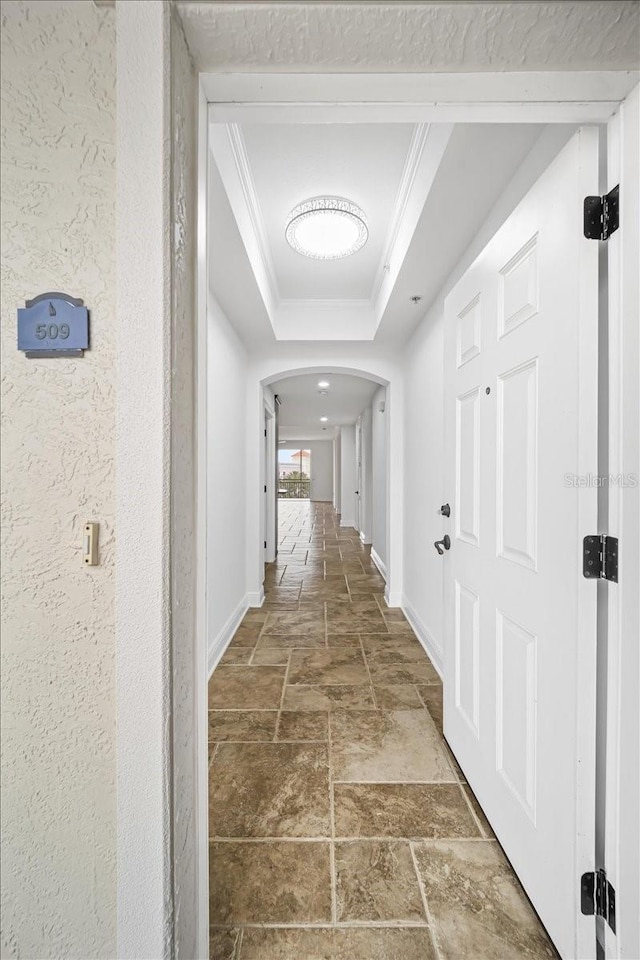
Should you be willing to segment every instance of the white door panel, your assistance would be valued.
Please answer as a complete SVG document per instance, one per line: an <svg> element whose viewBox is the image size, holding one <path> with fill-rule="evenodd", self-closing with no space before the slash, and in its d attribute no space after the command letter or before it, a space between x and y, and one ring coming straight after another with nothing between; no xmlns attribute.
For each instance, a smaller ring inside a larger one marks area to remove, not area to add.
<svg viewBox="0 0 640 960"><path fill-rule="evenodd" d="M445 734L505 849L563 958L595 956L594 920L580 915L579 880L581 872L593 869L596 591L581 575L581 537L596 529L596 489L568 487L564 475L597 473L597 362L598 244L582 237L582 202L598 185L598 132L587 127L579 131L534 186L446 298L445 365L446 479L451 505L451 550L444 555L446 612Z"/></svg>

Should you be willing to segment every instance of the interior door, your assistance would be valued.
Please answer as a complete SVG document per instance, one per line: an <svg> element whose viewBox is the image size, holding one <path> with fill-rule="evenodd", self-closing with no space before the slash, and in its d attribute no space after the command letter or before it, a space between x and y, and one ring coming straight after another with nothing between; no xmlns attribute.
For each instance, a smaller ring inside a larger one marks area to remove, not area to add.
<svg viewBox="0 0 640 960"><path fill-rule="evenodd" d="M445 476L451 509L451 550L445 554L445 735L546 928L563 958L595 957L595 919L580 915L579 876L594 866L596 584L582 577L582 537L597 530L597 489L577 478L597 475L597 421L598 243L582 238L583 196L598 193L598 131L585 127L575 134L452 290L445 303Z"/></svg>
<svg viewBox="0 0 640 960"><path fill-rule="evenodd" d="M355 527L358 532L362 532L362 433L362 422L360 418L356 421L355 432L356 479L355 500Z"/></svg>

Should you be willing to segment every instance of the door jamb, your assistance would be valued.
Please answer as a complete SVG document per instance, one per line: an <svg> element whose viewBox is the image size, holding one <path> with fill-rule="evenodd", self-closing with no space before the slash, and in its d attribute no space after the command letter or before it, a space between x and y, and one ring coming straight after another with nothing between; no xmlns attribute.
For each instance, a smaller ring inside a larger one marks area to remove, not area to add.
<svg viewBox="0 0 640 960"><path fill-rule="evenodd" d="M197 376L198 484L197 501L198 517L206 517L206 452L206 374L206 303L207 281L206 232L206 176L208 152L208 127L211 120L278 123L287 122L398 122L607 123L638 82L638 74L630 71L577 73L416 75L406 74L294 74L284 71L272 74L199 74L198 174L198 307L197 314L199 355ZM206 542L201 535L206 523L198 522L198 554L197 645L200 668L196 678L198 714L196 737L199 758L206 755L201 746L206 740ZM199 956L208 957L208 824L206 763L204 773L199 768L196 803L198 810L199 904ZM424 93L416 98L416 77L423 90L438 87L443 91L437 99ZM612 320L622 338L623 319L620 312L610 315L610 337ZM612 412L612 430L621 430L621 423L613 421L622 411L616 408ZM347 97L360 84L355 102ZM386 93L381 97L379 79L384 81ZM620 257L624 259L626 253L620 236ZM632 450L628 459L637 461L637 450ZM279 97L269 92L280 84ZM629 270L623 282L630 284ZM234 101L233 90L241 93ZM626 441L635 439L625 433ZM626 616L636 616L632 609Z"/></svg>

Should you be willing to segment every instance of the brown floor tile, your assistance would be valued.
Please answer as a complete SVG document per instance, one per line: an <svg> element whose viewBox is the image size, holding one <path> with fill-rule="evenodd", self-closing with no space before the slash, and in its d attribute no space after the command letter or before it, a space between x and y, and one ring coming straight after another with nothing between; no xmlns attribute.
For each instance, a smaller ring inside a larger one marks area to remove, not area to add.
<svg viewBox="0 0 640 960"><path fill-rule="evenodd" d="M408 622L393 621L389 620L387 624L389 633L400 637L402 636L415 637L415 634L412 628Z"/></svg>
<svg viewBox="0 0 640 960"><path fill-rule="evenodd" d="M286 601L270 600L266 594L263 608L268 612L294 612L298 610L299 605L298 600Z"/></svg>
<svg viewBox="0 0 640 960"><path fill-rule="evenodd" d="M236 631L229 646L232 647L254 647L258 641L260 633L263 628L262 622L248 625L241 625Z"/></svg>
<svg viewBox="0 0 640 960"><path fill-rule="evenodd" d="M372 689L370 685L327 685L317 686L297 684L287 686L284 695L283 706L284 710L299 711L310 710L314 711L353 710L375 710Z"/></svg>
<svg viewBox="0 0 640 960"><path fill-rule="evenodd" d="M285 647L259 647L253 652L252 659L252 665L277 665L281 666L287 664L289 659L290 649Z"/></svg>
<svg viewBox="0 0 640 960"><path fill-rule="evenodd" d="M451 841L441 840L415 843L414 850L429 909L443 960L476 960L479 956L486 960L504 960L512 957L521 960L538 960L557 956L497 843L492 841Z"/></svg>
<svg viewBox="0 0 640 960"><path fill-rule="evenodd" d="M376 619L383 618L379 608L375 601L355 601L351 603L340 601L327 602L326 608L328 621L343 620L344 618L365 619L369 617Z"/></svg>
<svg viewBox="0 0 640 960"><path fill-rule="evenodd" d="M475 838L481 835L457 784L439 783L435 784L366 784L351 783L334 785L335 825L336 835L340 837L365 837L442 838Z"/></svg>
<svg viewBox="0 0 640 960"><path fill-rule="evenodd" d="M288 929L278 928L246 929L243 936L242 960L437 960L428 930L420 927L410 928L369 927L365 928L327 928L314 929Z"/></svg>
<svg viewBox="0 0 640 960"><path fill-rule="evenodd" d="M270 607L274 607L278 605L282 608L282 612L288 612L289 609L293 608L297 611L297 607L300 597L300 591L293 592L279 587L273 588L265 588L265 603Z"/></svg>
<svg viewBox="0 0 640 960"><path fill-rule="evenodd" d="M209 709L278 709L280 703L286 670L280 667L226 666L218 666L209 682Z"/></svg>
<svg viewBox="0 0 640 960"><path fill-rule="evenodd" d="M386 921L427 922L409 844L401 841L360 840L335 843L335 855L337 916L338 922L359 921Z"/></svg>
<svg viewBox="0 0 640 960"><path fill-rule="evenodd" d="M373 643L362 641L369 664L385 664L396 665L411 664L430 665L423 649L417 645L413 644L409 645L395 642L391 642L387 644ZM432 668L435 676L435 668Z"/></svg>
<svg viewBox="0 0 640 960"><path fill-rule="evenodd" d="M340 575L331 575L333 576L321 577L316 579L305 576L302 589L304 600L304 594L309 599L314 599L313 594L317 594L319 598L327 599L334 598L341 595L348 595L347 583L345 577Z"/></svg>
<svg viewBox="0 0 640 960"><path fill-rule="evenodd" d="M281 711L277 736L277 741L328 741L328 713L324 711L291 711Z"/></svg>
<svg viewBox="0 0 640 960"><path fill-rule="evenodd" d="M327 633L327 645L330 647L347 647L347 646L360 648L360 635L357 633L333 633L329 623Z"/></svg>
<svg viewBox="0 0 640 960"><path fill-rule="evenodd" d="M399 637L385 632L384 633L364 631L361 634L362 643L366 653L374 650L387 651L391 650L395 651L399 648L406 650L411 647L421 654L425 662L430 662L422 646L419 642L416 637L404 636Z"/></svg>
<svg viewBox="0 0 640 960"><path fill-rule="evenodd" d="M381 615L378 623L370 616L365 619L353 616L346 613L343 619L335 619L327 622L327 631L336 637L342 634L365 633L376 631L383 632L387 629Z"/></svg>
<svg viewBox="0 0 640 960"><path fill-rule="evenodd" d="M249 663L254 651L254 647L237 647L231 646L227 648L220 661L220 665L227 665L231 664L236 665L245 665Z"/></svg>
<svg viewBox="0 0 640 960"><path fill-rule="evenodd" d="M210 960L239 960L240 956L241 930L237 928L225 927L227 928L215 928L210 931Z"/></svg>
<svg viewBox="0 0 640 960"><path fill-rule="evenodd" d="M209 710L209 740L213 742L234 741L271 741L274 737L278 714L277 711L269 711Z"/></svg>
<svg viewBox="0 0 640 960"><path fill-rule="evenodd" d="M391 608L385 606L382 611L384 616L385 620L399 622L408 622L403 611L399 608Z"/></svg>
<svg viewBox="0 0 640 960"><path fill-rule="evenodd" d="M215 924L273 923L307 923L328 922L331 918L331 892L329 842L301 842L263 841L254 843L212 842L210 853L210 923ZM268 954L262 953L263 960L267 960ZM245 946L241 952L246 957Z"/></svg>
<svg viewBox="0 0 640 960"><path fill-rule="evenodd" d="M266 648L272 649L279 648L289 650L293 648L326 648L324 634L316 633L298 634L273 635L263 636L258 643L256 651Z"/></svg>
<svg viewBox="0 0 640 960"><path fill-rule="evenodd" d="M389 782L394 781L452 781L454 777L440 738L431 720L424 710L393 710L368 713L364 711L342 711L332 714L330 720L333 772L336 780Z"/></svg>
<svg viewBox="0 0 640 960"><path fill-rule="evenodd" d="M377 707L380 709L424 709L424 706L414 686L407 684L376 684L374 687L374 693Z"/></svg>
<svg viewBox="0 0 640 960"><path fill-rule="evenodd" d="M442 682L400 608L387 608L384 582L355 529L342 527L332 505L284 500L280 505L279 557L265 568L265 603L247 612L210 683L211 737L209 756L211 830L220 834L211 847L211 960L437 960L535 960L555 954L495 841L491 829L442 734ZM434 926L427 924L419 873L426 891Z"/></svg>
<svg viewBox="0 0 640 960"><path fill-rule="evenodd" d="M326 744L313 744L279 743L224 743L220 745L210 766L210 804L210 836L215 837L308 837L329 836L330 828L328 751Z"/></svg>
<svg viewBox="0 0 640 960"><path fill-rule="evenodd" d="M273 635L281 636L318 635L324 639L324 622L318 620L316 612L297 612L270 613L262 633L263 639Z"/></svg>
<svg viewBox="0 0 640 960"><path fill-rule="evenodd" d="M368 684L369 676L361 649L348 647L342 649L292 650L288 678L288 684L309 684L313 685L336 684Z"/></svg>
<svg viewBox="0 0 640 960"><path fill-rule="evenodd" d="M370 592L379 592L384 591L385 586L385 582L382 577L369 574L358 573L356 574L348 574L347 577L349 585L349 589L353 592L353 590L367 590Z"/></svg>
<svg viewBox="0 0 640 960"><path fill-rule="evenodd" d="M369 668L373 684L425 684L438 675L432 665L426 659L422 662L415 662L403 664L379 663L369 661Z"/></svg>
<svg viewBox="0 0 640 960"><path fill-rule="evenodd" d="M460 786L471 805L471 806L479 822L481 831L487 839L495 839L495 835L487 818L475 795L467 783Z"/></svg>
<svg viewBox="0 0 640 960"><path fill-rule="evenodd" d="M435 683L427 685L419 685L417 689L420 696L431 716L439 732L442 734L443 728L443 689L441 683Z"/></svg>

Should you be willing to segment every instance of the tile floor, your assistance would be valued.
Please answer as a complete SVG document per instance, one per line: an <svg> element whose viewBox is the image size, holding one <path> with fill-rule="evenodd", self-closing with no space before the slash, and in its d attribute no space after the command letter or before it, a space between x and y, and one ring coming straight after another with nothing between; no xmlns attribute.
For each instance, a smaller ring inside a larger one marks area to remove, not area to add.
<svg viewBox="0 0 640 960"><path fill-rule="evenodd" d="M248 612L209 683L210 787L210 907L212 960L517 960L557 957L442 736L442 683L401 611L384 606L384 583L354 529L339 527L339 518L329 504L281 500L279 560L267 567L264 607Z"/></svg>

